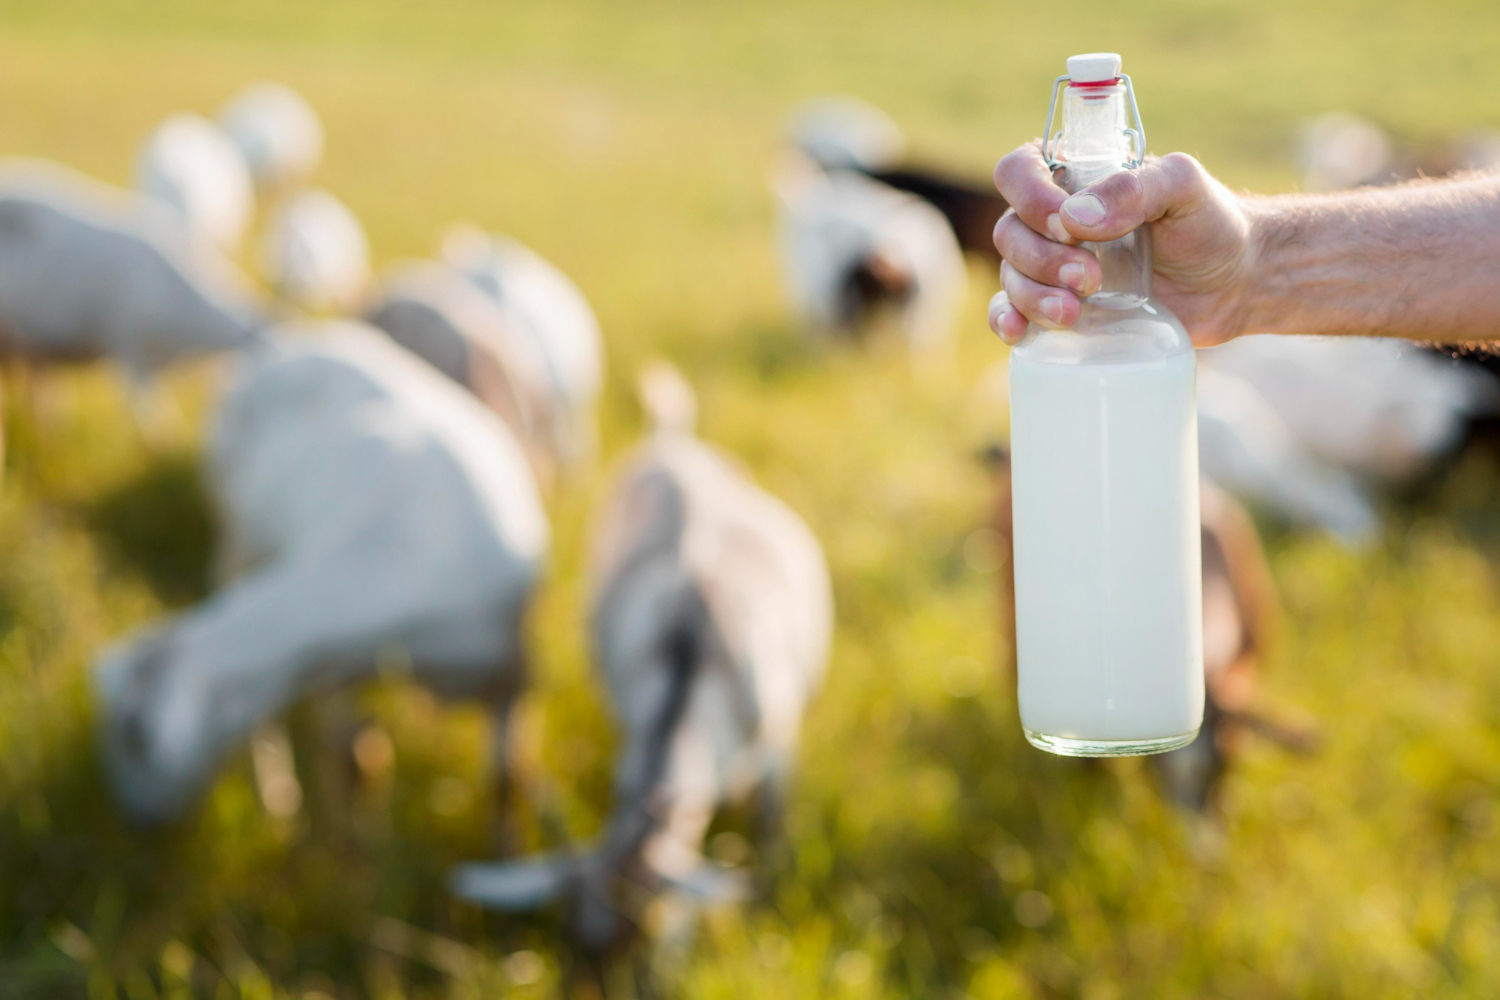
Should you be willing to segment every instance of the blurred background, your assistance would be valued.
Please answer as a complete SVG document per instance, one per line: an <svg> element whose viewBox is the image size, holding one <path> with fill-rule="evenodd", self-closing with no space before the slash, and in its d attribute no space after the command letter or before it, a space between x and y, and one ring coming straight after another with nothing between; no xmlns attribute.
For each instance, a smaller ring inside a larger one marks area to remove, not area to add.
<svg viewBox="0 0 1500 1000"><path fill-rule="evenodd" d="M1500 469L1472 455L1421 497L1385 499L1383 533L1364 549L1260 522L1285 619L1259 680L1264 700L1322 734L1310 756L1248 740L1210 818L1171 806L1141 762L1084 763L1047 757L1025 745L1016 718L993 546L991 476L975 454L1005 433L1004 351L983 320L996 275L976 261L953 350L915 363L899 342L819 347L787 304L778 274L770 177L792 108L816 93L853 93L890 113L917 157L983 182L997 157L1042 130L1049 84L1072 52L1117 49L1135 82L1153 151L1188 150L1232 186L1273 193L1296 188L1298 132L1310 117L1352 111L1417 149L1500 124L1500 7L1482 3L1141 0L1135 4L911 3L305 2L203 3L55 0L0 3L0 152L55 159L110 183L129 184L137 144L169 112L210 112L248 82L274 78L299 90L324 118L327 153L318 178L364 221L376 263L431 253L439 229L464 218L523 240L574 278L598 312L609 372L599 415L601 470L643 427L630 385L646 359L669 356L698 388L702 436L729 449L809 523L828 552L838 608L829 680L808 714L784 846L757 859L743 815L716 819L709 852L728 864L759 860L755 899L710 911L687 949L611 973L609 994L709 997L1017 997L1484 996L1500 992ZM393 678L352 693L376 733L370 775L352 785L321 764L319 705L299 705L288 722L305 801L286 816L265 808L242 752L191 818L163 832L136 832L118 817L96 768L87 665L99 648L141 622L205 596L215 529L198 476L201 425L220 379L213 363L168 377L169 412L147 441L112 368L67 369L30 392L25 371L7 371L5 480L0 488L0 997L450 997L563 995L568 966L556 916L494 917L450 897L442 879L454 862L495 855L499 804L485 775L485 715ZM617 736L588 660L582 575L587 524L606 478L598 469L548 501L556 542L529 632L535 685L521 704L518 741L550 797L513 817L533 847L593 835L606 815Z"/></svg>

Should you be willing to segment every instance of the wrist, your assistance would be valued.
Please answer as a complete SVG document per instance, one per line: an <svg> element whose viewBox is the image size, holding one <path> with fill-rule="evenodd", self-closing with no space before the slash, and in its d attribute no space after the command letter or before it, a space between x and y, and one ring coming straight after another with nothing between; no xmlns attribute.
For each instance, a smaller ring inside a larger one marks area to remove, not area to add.
<svg viewBox="0 0 1500 1000"><path fill-rule="evenodd" d="M1287 265L1288 248L1297 243L1295 214L1273 199L1243 194L1236 196L1248 225L1247 245L1238 280L1237 299L1233 327L1233 334L1278 333L1282 334L1303 332L1295 328L1303 310L1297 308L1295 291L1289 287L1290 269Z"/></svg>

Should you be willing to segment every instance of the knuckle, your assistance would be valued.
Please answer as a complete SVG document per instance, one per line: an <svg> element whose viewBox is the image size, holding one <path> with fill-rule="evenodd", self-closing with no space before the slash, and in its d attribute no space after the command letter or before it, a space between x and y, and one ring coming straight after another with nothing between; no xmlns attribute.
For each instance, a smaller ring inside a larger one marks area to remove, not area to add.
<svg viewBox="0 0 1500 1000"><path fill-rule="evenodd" d="M1038 237L1030 241L1024 249L1022 257L1027 266L1027 271L1037 278L1054 277L1063 265L1073 258L1067 247L1043 238Z"/></svg>
<svg viewBox="0 0 1500 1000"><path fill-rule="evenodd" d="M1052 181L1040 159L1040 155L1034 147L1028 146L1007 155L997 165L995 173L996 187L1011 207L1025 219L1038 220L1053 212L1066 196Z"/></svg>
<svg viewBox="0 0 1500 1000"><path fill-rule="evenodd" d="M1129 218L1137 213L1142 202L1144 193L1139 171L1126 170L1115 174L1097 183L1088 190L1102 199L1107 209L1108 217L1094 228L1107 228L1122 217Z"/></svg>
<svg viewBox="0 0 1500 1000"><path fill-rule="evenodd" d="M1142 184L1139 172L1134 170L1127 170L1116 174L1105 183L1113 183L1113 189L1110 193L1114 202L1118 202L1123 206L1133 206L1139 202L1142 194Z"/></svg>
<svg viewBox="0 0 1500 1000"><path fill-rule="evenodd" d="M1013 209L1007 211L995 225L993 237L996 247L1003 257L1008 257L1015 252L1020 241L1021 230L1029 230Z"/></svg>
<svg viewBox="0 0 1500 1000"><path fill-rule="evenodd" d="M1023 190L1017 191L1012 203L1020 213L1039 222L1056 210L1066 196L1060 192L1055 196L1039 183L1027 185Z"/></svg>
<svg viewBox="0 0 1500 1000"><path fill-rule="evenodd" d="M1019 274L1028 277L1035 277L1039 269L1039 257L1034 247L1026 245L1030 241L1020 240L1008 247L1008 252L1002 256L1012 269Z"/></svg>
<svg viewBox="0 0 1500 1000"><path fill-rule="evenodd" d="M1007 153L997 162L994 172L995 182L999 185L1015 178L1018 174L1023 175L1032 171L1035 165L1040 159L1040 140L1034 140Z"/></svg>
<svg viewBox="0 0 1500 1000"><path fill-rule="evenodd" d="M1014 303L1024 296L1025 291L1024 284L1019 273L1007 264L1002 264L1001 275L1001 286Z"/></svg>
<svg viewBox="0 0 1500 1000"><path fill-rule="evenodd" d="M1013 185L1021 163L1024 148L1015 150L1005 155L998 161L994 170L994 180L996 185L1003 193L1007 187Z"/></svg>
<svg viewBox="0 0 1500 1000"><path fill-rule="evenodd" d="M1164 156L1158 161L1160 166L1169 176L1182 181L1194 181L1200 178L1204 172L1203 168L1197 159L1189 154L1182 152L1173 152Z"/></svg>
<svg viewBox="0 0 1500 1000"><path fill-rule="evenodd" d="M1210 190L1209 175L1199 162L1189 154L1177 152L1162 157L1153 164L1152 187L1155 193L1156 212L1180 211L1200 203Z"/></svg>
<svg viewBox="0 0 1500 1000"><path fill-rule="evenodd" d="M1163 157L1157 164L1168 188L1185 194L1194 199L1206 189L1207 172L1197 159L1186 153L1176 152Z"/></svg>
<svg viewBox="0 0 1500 1000"><path fill-rule="evenodd" d="M1024 312L1030 312L1035 308L1041 297L1042 286L1018 270L1011 268L1002 278L1002 287L1013 305Z"/></svg>
<svg viewBox="0 0 1500 1000"><path fill-rule="evenodd" d="M1014 208L1007 208L994 225L993 232L995 241L998 245L1003 237L1008 234L1016 218L1016 214Z"/></svg>

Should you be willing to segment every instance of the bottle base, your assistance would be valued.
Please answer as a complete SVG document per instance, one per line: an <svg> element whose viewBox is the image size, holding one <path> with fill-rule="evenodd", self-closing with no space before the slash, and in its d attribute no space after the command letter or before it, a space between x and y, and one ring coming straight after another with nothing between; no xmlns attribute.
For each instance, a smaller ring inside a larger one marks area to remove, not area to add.
<svg viewBox="0 0 1500 1000"><path fill-rule="evenodd" d="M1024 729L1025 737L1031 745L1047 752L1062 756L1075 757L1111 757L1151 755L1181 748L1193 742L1198 736L1198 729L1185 734L1151 739L1112 741L1079 739L1057 736Z"/></svg>

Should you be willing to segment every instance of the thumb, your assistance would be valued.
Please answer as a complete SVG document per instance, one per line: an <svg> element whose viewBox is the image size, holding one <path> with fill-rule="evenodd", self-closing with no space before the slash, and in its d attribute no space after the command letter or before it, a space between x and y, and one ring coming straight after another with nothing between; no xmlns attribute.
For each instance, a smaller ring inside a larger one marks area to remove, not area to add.
<svg viewBox="0 0 1500 1000"><path fill-rule="evenodd" d="M1195 158L1183 153L1173 153L1164 157L1150 160L1138 169L1121 171L1069 197L1060 207L1061 221L1070 234L1079 240L1099 242L1121 238L1144 224L1175 215L1188 214L1208 193L1207 174Z"/></svg>

